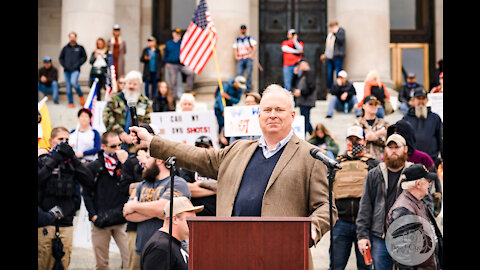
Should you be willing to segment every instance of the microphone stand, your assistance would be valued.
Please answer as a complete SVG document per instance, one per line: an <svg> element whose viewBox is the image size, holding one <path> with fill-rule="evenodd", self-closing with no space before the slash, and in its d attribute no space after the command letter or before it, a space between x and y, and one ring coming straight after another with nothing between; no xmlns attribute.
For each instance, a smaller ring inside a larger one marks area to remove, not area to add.
<svg viewBox="0 0 480 270"><path fill-rule="evenodd" d="M176 170L175 165L176 158L177 157L173 156L168 158L165 162L165 166L170 170L170 176L171 180L170 187L170 196L169 225L169 236L170 234L169 243L169 261L170 269L173 270L173 262L172 241L173 237L172 232L173 207L174 183L174 178Z"/></svg>
<svg viewBox="0 0 480 270"><path fill-rule="evenodd" d="M334 251L333 230L333 202L332 196L333 184L336 172L334 167L330 166L326 164L328 169L327 178L328 178L329 186L329 213L330 233L330 262L331 264L330 269L334 269Z"/></svg>

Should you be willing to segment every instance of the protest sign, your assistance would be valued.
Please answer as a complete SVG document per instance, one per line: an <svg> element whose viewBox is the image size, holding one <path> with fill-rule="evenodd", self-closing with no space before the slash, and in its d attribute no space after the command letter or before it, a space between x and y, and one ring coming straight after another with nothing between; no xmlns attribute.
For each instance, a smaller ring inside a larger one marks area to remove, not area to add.
<svg viewBox="0 0 480 270"><path fill-rule="evenodd" d="M173 141L180 142L190 145L194 145L197 138L203 135L210 137L213 143L214 148L218 149L218 129L215 115L213 111L191 111L187 112L155 112L150 114L151 123L157 127L159 131L156 135Z"/></svg>
<svg viewBox="0 0 480 270"><path fill-rule="evenodd" d="M443 122L443 93L432 93L428 94L428 101L427 106L429 106L431 107L431 111L438 114Z"/></svg>
<svg viewBox="0 0 480 270"><path fill-rule="evenodd" d="M257 136L261 136L262 134L259 124L258 114L259 112L259 108L258 104L253 106L229 106L225 107L224 114L225 119L224 128L225 136L228 137ZM297 136L301 139L305 140L305 133L304 116L296 115L292 125L292 129Z"/></svg>

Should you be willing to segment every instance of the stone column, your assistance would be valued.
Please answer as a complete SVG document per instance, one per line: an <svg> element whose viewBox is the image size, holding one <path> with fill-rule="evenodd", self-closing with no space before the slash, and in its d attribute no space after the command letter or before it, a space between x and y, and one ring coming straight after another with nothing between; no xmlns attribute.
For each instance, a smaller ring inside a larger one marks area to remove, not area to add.
<svg viewBox="0 0 480 270"><path fill-rule="evenodd" d="M79 81L80 85L88 88L88 83L91 66L89 60L91 53L95 50L97 38L102 37L107 40L111 35L114 22L114 0L101 0L103 1L89 0L80 1L72 0L63 0L61 14L61 33L59 55L61 50L68 42L68 34L73 31L77 33L77 43L84 47L88 58L86 62L81 67ZM64 82L63 68L59 68L59 81ZM85 87L84 90L88 91Z"/></svg>
<svg viewBox="0 0 480 270"><path fill-rule="evenodd" d="M211 14L217 34L217 40L216 51L220 73L222 81L226 81L236 75L236 61L234 57L233 44L236 38L239 34L240 25L246 24L249 29L246 29L251 33L252 29L248 25L250 21L250 1L220 0L209 0L207 6ZM200 75L196 75L194 86L198 93L213 93L218 85L218 81L215 63L213 54Z"/></svg>
<svg viewBox="0 0 480 270"><path fill-rule="evenodd" d="M344 63L344 69L348 72L350 81L363 81L370 70L375 69L378 71L381 79L388 87L393 87L393 83L391 79L391 69L390 48L389 49L390 38L389 1L381 0L366 0L362 1L350 0L339 0L335 2L335 18L346 31L346 57Z"/></svg>

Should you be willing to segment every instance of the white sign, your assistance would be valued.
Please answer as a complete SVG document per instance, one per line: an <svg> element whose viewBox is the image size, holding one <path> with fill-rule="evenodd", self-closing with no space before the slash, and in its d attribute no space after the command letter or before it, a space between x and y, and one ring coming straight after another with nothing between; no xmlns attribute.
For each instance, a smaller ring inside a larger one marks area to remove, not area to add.
<svg viewBox="0 0 480 270"><path fill-rule="evenodd" d="M253 106L229 106L225 107L224 114L225 121L224 122L224 128L225 136L228 137L257 136L261 136L262 134L259 124L258 114L259 112L259 108L258 104ZM297 136L301 139L305 140L305 131L304 116L296 115L292 124L292 129Z"/></svg>
<svg viewBox="0 0 480 270"><path fill-rule="evenodd" d="M150 114L151 123L158 127L159 131L157 135L158 136L174 141L184 143L190 145L194 145L197 138L203 135L210 137L213 143L214 148L219 149L218 140L218 130L216 118L213 111L190 111L188 112L154 112Z"/></svg>
<svg viewBox="0 0 480 270"><path fill-rule="evenodd" d="M429 106L431 107L431 111L439 115L443 123L443 93L431 93L429 94L428 95L428 101L427 106Z"/></svg>

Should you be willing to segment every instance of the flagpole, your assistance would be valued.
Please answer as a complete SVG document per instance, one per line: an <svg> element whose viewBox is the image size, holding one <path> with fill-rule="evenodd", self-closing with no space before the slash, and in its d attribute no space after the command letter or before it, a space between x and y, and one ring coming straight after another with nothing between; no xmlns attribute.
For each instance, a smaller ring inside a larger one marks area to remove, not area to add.
<svg viewBox="0 0 480 270"><path fill-rule="evenodd" d="M215 47L213 43L213 34L211 29L209 29L209 33L211 37L211 43L213 51L214 58L216 69L218 81L219 86L222 99L223 106L226 107L226 102L224 97L223 96L224 91L223 89L223 85L221 79L218 62L217 58L216 51Z"/></svg>

